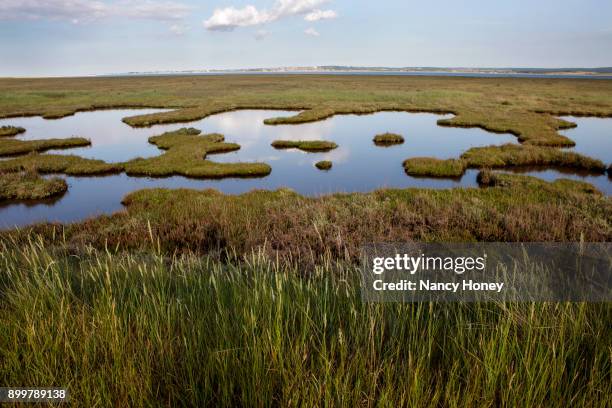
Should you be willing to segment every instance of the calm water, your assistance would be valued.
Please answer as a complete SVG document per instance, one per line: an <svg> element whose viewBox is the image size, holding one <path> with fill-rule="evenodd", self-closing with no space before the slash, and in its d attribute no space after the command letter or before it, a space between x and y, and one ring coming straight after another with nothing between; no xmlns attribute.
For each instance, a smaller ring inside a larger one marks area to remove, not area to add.
<svg viewBox="0 0 612 408"><path fill-rule="evenodd" d="M79 112L74 115L59 119L47 120L40 117L32 117L5 119L0 119L0 126L5 125L22 126L27 132L16 137L22 140L76 137L83 137L91 140L92 146L65 150L49 150L48 153L71 154L79 155L83 157L100 159L110 162L125 161L135 157L149 157L159 155L159 149L147 142L147 138L157 133L149 128L133 128L120 121L125 117L166 111L159 109L132 109L128 110L103 110L91 112ZM182 126L173 126L177 129Z"/></svg>
<svg viewBox="0 0 612 408"><path fill-rule="evenodd" d="M92 139L92 147L63 150L62 154L72 153L111 162L158 155L161 151L147 142L148 137L186 126L198 127L205 133L218 132L224 134L227 141L240 143L241 149L236 152L211 156L212 160L221 162L264 161L272 166L272 172L268 177L253 179L197 180L180 177L157 179L128 177L124 174L104 177L65 177L69 185L68 193L59 198L36 204L13 203L0 207L0 227L23 225L42 220L69 222L104 213L111 213L122 209L121 200L127 193L138 189L159 187L176 188L213 188L232 194L258 189L291 188L303 194L316 195L334 192L368 191L385 187L410 187L443 188L476 186L476 170L470 170L460 179L437 179L408 177L400 166L405 158L419 156L432 156L442 158L457 157L469 147L517 142L515 136L488 133L482 130L440 127L435 124L437 120L446 116L397 112L383 112L370 115L340 115L323 121L299 125L268 126L263 124L264 119L277 116L293 115L297 112L254 110L235 111L212 116L202 120L188 123L157 126L143 129L134 129L121 122L122 117L159 111L149 110L115 110L77 113L73 116L57 120L45 120L37 117L0 120L0 125L9 124L26 127L27 131L20 139L80 136ZM575 150L610 162L610 140L612 121L601 119L567 118L578 123L578 128L563 132L578 142ZM275 139L322 139L335 141L340 147L328 153L307 153L296 150L276 150L269 145ZM564 177L590 182L608 194L612 193L612 184L606 176L564 173L555 170L527 169L521 171L548 180ZM376 147L372 141L373 135L387 131L403 134L405 144L389 147ZM313 166L318 160L331 160L334 167L329 171L320 171Z"/></svg>
<svg viewBox="0 0 612 408"><path fill-rule="evenodd" d="M571 129L561 131L560 133L570 138L576 142L576 146L570 149L577 152L600 160L607 164L612 163L612 119L608 118L591 118L566 116L561 118L576 123L578 127Z"/></svg>
<svg viewBox="0 0 612 408"><path fill-rule="evenodd" d="M607 80L612 79L612 75L606 74L599 75L585 74L565 74L506 72L502 73L488 72L455 72L433 71L343 71L297 71L275 72L259 72L238 71L234 72L189 72L167 73L149 73L127 74L107 75L111 76L204 76L259 75L266 76L289 75L315 75L356 76L423 76L446 77L490 78L522 78L545 79L576 79L599 80Z"/></svg>

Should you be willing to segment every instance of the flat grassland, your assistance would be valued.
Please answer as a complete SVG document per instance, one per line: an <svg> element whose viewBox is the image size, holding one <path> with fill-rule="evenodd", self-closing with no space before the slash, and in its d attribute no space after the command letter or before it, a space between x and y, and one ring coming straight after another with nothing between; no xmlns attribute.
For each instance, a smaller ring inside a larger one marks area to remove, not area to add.
<svg viewBox="0 0 612 408"><path fill-rule="evenodd" d="M610 241L612 237L612 200L585 183L563 180L550 183L531 177L499 174L486 170L478 176L483 188L440 190L410 189L305 197L288 190L260 191L234 196L211 191L153 189L133 192L124 199L126 211L67 225L45 223L0 233L0 384L68 385L72 400L84 406L269 405L292 406L608 406L611 393L612 306L608 303L363 304L356 269L363 243L415 240L445 242L496 241ZM37 79L0 79L0 116L33 115L60 117L82 110L119 107L173 107L171 112L126 118L125 122L135 126L192 120L239 107L304 110L290 118L269 118L268 124L299 123L342 113L367 113L383 110L451 112L458 116L439 122L443 125L472 126L517 135L523 146L473 149L451 162L421 158L405 165L415 173L461 174L467 166L499 167L534 162L602 170L606 164L554 148L574 143L557 132L573 125L552 116L560 114L612 116L612 81L599 80L301 76L215 76ZM166 134L151 140L168 151L146 162L116 165L69 156L32 154L1 162L4 171L33 173L5 173L2 182L21 194L23 181L48 193L50 186L34 172L114 172L141 164L141 170L155 171L163 164L171 174L181 170L187 150L204 156L210 147L230 148L218 134L198 138L187 129L184 135ZM183 151L183 141L193 146Z"/></svg>
<svg viewBox="0 0 612 408"><path fill-rule="evenodd" d="M125 107L143 107L176 108L170 112L136 116L124 120L131 125L138 126L194 120L216 113L237 109L289 109L305 111L288 118L270 118L267 123L297 123L316 120L342 113L370 113L382 110L398 110L454 113L456 117L440 121L440 125L478 127L492 131L513 133L522 141L531 144L564 146L573 144L570 140L558 134L557 130L574 126L553 116L567 114L612 117L612 80L567 79L469 78L443 77L278 75L232 76L167 76L133 77L13 79L0 79L0 117L23 115L41 115L48 118L58 118L83 110Z"/></svg>

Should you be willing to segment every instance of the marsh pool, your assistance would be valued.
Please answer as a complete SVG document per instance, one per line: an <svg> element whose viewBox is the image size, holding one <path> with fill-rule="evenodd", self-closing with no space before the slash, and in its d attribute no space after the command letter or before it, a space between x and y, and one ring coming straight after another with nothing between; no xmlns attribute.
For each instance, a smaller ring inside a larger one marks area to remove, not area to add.
<svg viewBox="0 0 612 408"><path fill-rule="evenodd" d="M162 152L147 141L150 136L185 127L195 127L206 133L224 133L226 141L241 144L240 151L209 156L210 160L221 162L241 162L264 161L272 167L272 173L266 177L249 179L198 180L183 177L153 178L129 177L123 174L100 177L64 177L70 186L67 193L55 199L39 202L5 203L0 209L0 227L22 226L39 221L72 222L100 214L108 214L122 209L121 200L129 192L144 188L214 188L233 195L256 189L272 190L286 187L310 196L340 192L364 192L386 187L399 188L415 187L432 188L476 187L477 170L468 170L462 178L452 179L418 178L407 176L401 164L408 157L427 156L442 158L456 158L471 147L518 142L511 134L494 134L478 129L453 128L437 126L436 121L450 116L423 113L383 112L367 115L338 115L322 121L297 125L264 125L264 118L296 115L294 111L244 110L214 115L194 122L155 126L148 128L132 128L121 121L123 117L159 112L163 110L140 109L82 112L62 119L48 120L37 117L2 119L0 125L22 126L28 131L16 137L23 140L79 136L91 139L92 146L48 153L71 154L113 162L125 161L137 157L153 157ZM561 132L576 141L575 151L600 159L607 163L612 162L612 119L566 117L578 124L577 128ZM612 194L612 183L606 176L537 168L516 170L548 180L567 178L586 181L608 194ZM297 150L276 150L270 144L276 139L299 140L331 140L339 145L338 149L322 153L308 153ZM405 143L390 147L377 147L372 140L375 134L391 132L403 135ZM328 171L320 171L313 165L320 160L333 161L333 168Z"/></svg>

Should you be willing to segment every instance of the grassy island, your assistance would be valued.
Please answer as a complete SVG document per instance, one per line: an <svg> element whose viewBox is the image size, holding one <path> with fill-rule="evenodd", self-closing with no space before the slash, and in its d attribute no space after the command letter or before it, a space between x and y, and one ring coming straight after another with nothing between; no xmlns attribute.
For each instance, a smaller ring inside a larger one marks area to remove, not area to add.
<svg viewBox="0 0 612 408"><path fill-rule="evenodd" d="M183 128L176 131L168 132L158 136L151 137L149 141L165 151L161 156L144 159L135 159L125 163L124 167L127 175L158 176L180 175L198 178L248 177L265 176L271 172L271 167L264 163L217 163L206 159L209 154L222 153L238 150L240 146L234 143L226 143L223 135L217 134L200 135L200 130L192 128Z"/></svg>
<svg viewBox="0 0 612 408"><path fill-rule="evenodd" d="M295 148L303 151L310 152L323 152L332 150L337 148L337 144L333 142L321 140L294 141L288 140L277 140L272 142L272 146L277 149L284 149Z"/></svg>
<svg viewBox="0 0 612 408"><path fill-rule="evenodd" d="M316 167L321 170L327 170L331 169L333 164L332 163L331 161L324 160L316 163L315 164Z"/></svg>
<svg viewBox="0 0 612 408"><path fill-rule="evenodd" d="M26 129L22 127L8 126L0 126L0 137L8 137L23 133L27 130Z"/></svg>
<svg viewBox="0 0 612 408"><path fill-rule="evenodd" d="M393 145L400 144L404 143L404 139L402 135L391 133L382 133L384 134L379 134L375 136L373 140L376 145L381 146L388 146Z"/></svg>
<svg viewBox="0 0 612 408"><path fill-rule="evenodd" d="M0 173L0 202L8 200L35 200L48 198L66 193L68 187L66 182L62 179L57 177L46 179L31 171L20 172Z"/></svg>

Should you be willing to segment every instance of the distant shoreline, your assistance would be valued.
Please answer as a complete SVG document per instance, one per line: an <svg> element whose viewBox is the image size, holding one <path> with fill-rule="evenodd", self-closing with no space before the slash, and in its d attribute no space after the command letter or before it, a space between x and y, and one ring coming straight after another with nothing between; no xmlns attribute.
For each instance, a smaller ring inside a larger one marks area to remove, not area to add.
<svg viewBox="0 0 612 408"><path fill-rule="evenodd" d="M612 68L610 72L578 71L509 71L499 70L495 71L477 70L468 71L454 70L435 70L431 71L419 70L364 70L353 69L351 70L219 70L197 71L183 71L133 72L113 74L95 75L99 77L152 76L211 76L234 75L330 75L400 76L423 76L493 78L539 78L562 79L612 79Z"/></svg>

